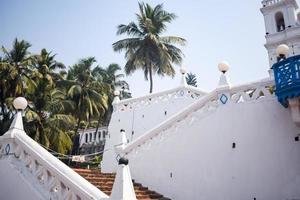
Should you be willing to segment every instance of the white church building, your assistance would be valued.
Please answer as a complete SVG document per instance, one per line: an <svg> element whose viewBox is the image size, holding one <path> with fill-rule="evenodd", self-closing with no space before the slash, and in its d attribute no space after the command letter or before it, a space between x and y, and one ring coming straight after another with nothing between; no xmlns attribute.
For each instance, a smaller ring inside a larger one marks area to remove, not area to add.
<svg viewBox="0 0 300 200"><path fill-rule="evenodd" d="M0 138L0 200L37 199L98 200L102 199L131 200L139 199L131 179L133 179L173 200L300 200L300 32L300 17L296 0L263 0L261 11L265 19L266 39L265 47L268 53L270 66L264 67L270 72L268 77L240 85L231 85L226 73L230 66L225 62L219 63L220 79L218 86L212 91L203 91L186 84L185 77L186 69L181 69L182 82L172 89L136 98L120 100L116 91L113 104L114 110L108 129L101 168L101 173L116 173L111 194L107 195L57 159L26 135L23 128L20 110L26 108L26 100L17 98L14 105L18 111L9 131Z"/></svg>

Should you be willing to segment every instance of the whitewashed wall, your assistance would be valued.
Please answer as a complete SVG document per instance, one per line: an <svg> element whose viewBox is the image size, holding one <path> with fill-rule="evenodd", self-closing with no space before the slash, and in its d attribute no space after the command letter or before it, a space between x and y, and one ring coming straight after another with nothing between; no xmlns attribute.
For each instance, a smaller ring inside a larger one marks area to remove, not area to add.
<svg viewBox="0 0 300 200"><path fill-rule="evenodd" d="M7 200L36 200L40 200L44 199L37 190L35 186L31 181L26 179L19 171L6 160L0 160L0 199Z"/></svg>
<svg viewBox="0 0 300 200"><path fill-rule="evenodd" d="M243 102L228 103L206 112L194 113L192 117L183 119L169 128L164 127L162 133L140 144L134 144L129 149L128 157L133 178L140 182L174 200L195 199L234 200L250 199L265 200L300 199L300 143L294 140L299 131L293 123L288 109L283 108L277 101L275 97L252 99ZM232 143L236 143L236 148L232 149Z"/></svg>
<svg viewBox="0 0 300 200"><path fill-rule="evenodd" d="M167 119L175 113L184 108L203 96L206 93L193 87L186 86L188 87L180 87L170 90L153 94L143 97L132 99L122 101L116 105L108 128L108 136L106 137L105 152L103 157L102 168L102 172L115 172L117 164L116 160L116 156L113 149L113 146L119 144L121 141L120 129L124 129L126 132L127 138L129 142L140 136L150 129Z"/></svg>
<svg viewBox="0 0 300 200"><path fill-rule="evenodd" d="M22 118L21 112L18 112L9 130L4 135L0 137L0 199L7 200L30 199L34 200L38 199L53 200L87 199L94 200L107 199L108 196L55 157L26 134L23 129Z"/></svg>

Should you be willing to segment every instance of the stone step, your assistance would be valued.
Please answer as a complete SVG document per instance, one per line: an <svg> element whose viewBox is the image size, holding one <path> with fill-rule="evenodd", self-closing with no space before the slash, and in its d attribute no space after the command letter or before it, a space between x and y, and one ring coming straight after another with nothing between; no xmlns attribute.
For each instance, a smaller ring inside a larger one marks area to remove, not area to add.
<svg viewBox="0 0 300 200"><path fill-rule="evenodd" d="M101 173L100 170L81 169L75 168L77 169L72 169L79 174L103 192L108 195L110 196L113 185L115 177L115 173ZM138 200L172 200L168 198L167 198L160 194L154 191L149 190L148 187L144 187L142 184L135 182L137 181L132 180L133 182L135 193Z"/></svg>

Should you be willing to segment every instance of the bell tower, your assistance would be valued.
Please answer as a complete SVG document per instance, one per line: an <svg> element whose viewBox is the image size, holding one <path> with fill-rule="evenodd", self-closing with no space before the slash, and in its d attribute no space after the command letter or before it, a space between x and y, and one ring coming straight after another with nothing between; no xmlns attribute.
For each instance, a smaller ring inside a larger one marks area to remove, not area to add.
<svg viewBox="0 0 300 200"><path fill-rule="evenodd" d="M260 9L264 17L265 27L266 32L265 39L266 37L266 42L265 46L268 52L269 61L270 67L277 62L277 58L276 51L277 46L281 44L287 44L290 48L290 55L288 56L296 55L300 54L300 13L298 13L298 5L296 0L262 0L262 8Z"/></svg>

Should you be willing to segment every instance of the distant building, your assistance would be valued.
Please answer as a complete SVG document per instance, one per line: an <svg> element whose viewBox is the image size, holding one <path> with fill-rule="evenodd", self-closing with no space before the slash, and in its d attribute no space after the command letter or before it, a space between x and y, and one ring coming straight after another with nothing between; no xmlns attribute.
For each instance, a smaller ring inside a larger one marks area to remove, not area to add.
<svg viewBox="0 0 300 200"><path fill-rule="evenodd" d="M96 134L96 128L83 129L79 130L80 140L79 138L80 147L79 145L80 151L80 153L83 154L93 153L102 151L104 148L106 138L107 134L107 127L99 127L99 128Z"/></svg>

